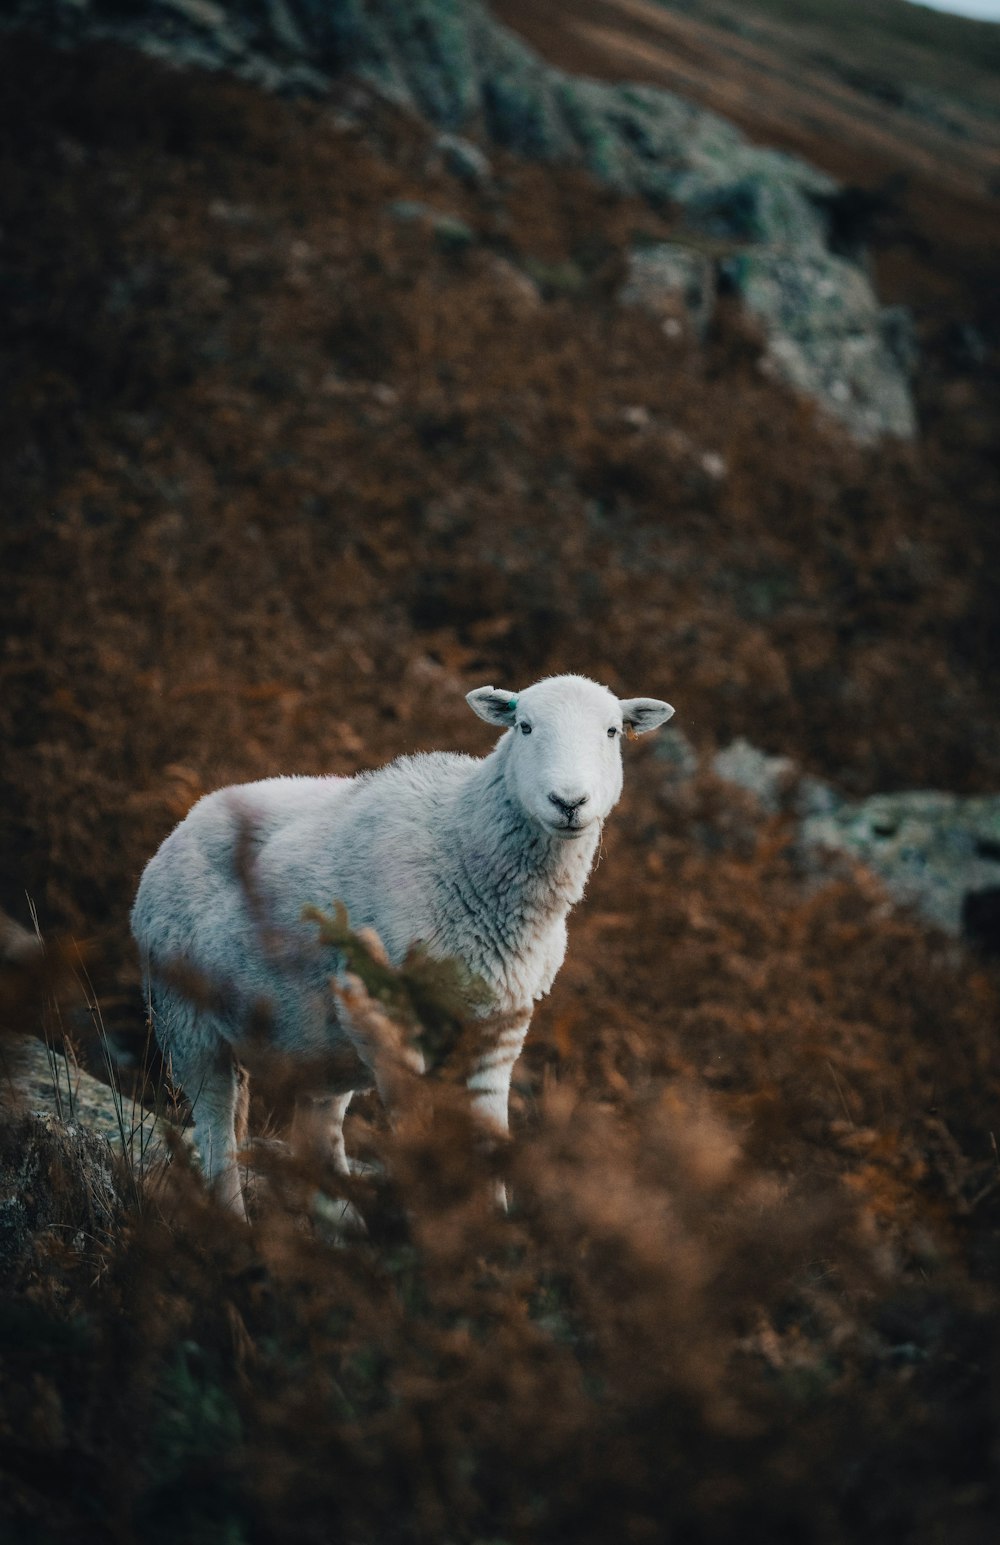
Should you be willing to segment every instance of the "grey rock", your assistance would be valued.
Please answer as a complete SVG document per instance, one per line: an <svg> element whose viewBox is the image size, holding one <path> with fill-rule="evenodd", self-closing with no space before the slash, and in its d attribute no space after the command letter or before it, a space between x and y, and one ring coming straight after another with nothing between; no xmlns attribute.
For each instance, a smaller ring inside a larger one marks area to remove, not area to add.
<svg viewBox="0 0 1000 1545"><path fill-rule="evenodd" d="M395 200L387 208L392 218L402 223L412 223L424 225L429 229L440 246L451 251L462 251L474 244L476 239L475 233L468 224L455 215L437 210L419 201L407 200Z"/></svg>
<svg viewBox="0 0 1000 1545"><path fill-rule="evenodd" d="M492 180L493 172L492 165L485 153L472 141L458 135L443 133L435 140L435 148L446 168L455 176L474 187L481 188L488 186Z"/></svg>
<svg viewBox="0 0 1000 1545"><path fill-rule="evenodd" d="M485 262L496 286L503 296L512 315L524 318L537 313L543 305L543 297L537 282L521 268L498 254L491 253L486 256Z"/></svg>
<svg viewBox="0 0 1000 1545"><path fill-rule="evenodd" d="M919 352L913 314L909 308L903 305L895 305L880 308L879 325L883 344L909 378L918 364Z"/></svg>
<svg viewBox="0 0 1000 1545"><path fill-rule="evenodd" d="M345 64L381 84L393 86L398 95L435 123L453 129L468 122L479 106L480 82L476 59L475 29L470 25L463 0L407 0L401 4L386 3L364 8L365 33L353 61L321 59L321 63Z"/></svg>
<svg viewBox="0 0 1000 1545"><path fill-rule="evenodd" d="M796 814L803 820L812 817L821 817L830 814L843 803L841 795L828 783L822 780L805 774L797 780L792 791L792 806Z"/></svg>
<svg viewBox="0 0 1000 1545"><path fill-rule="evenodd" d="M713 262L700 250L675 243L658 243L633 249L629 255L625 282L618 294L622 304L636 305L662 320L687 319L697 333L704 333L711 319L715 300L715 275Z"/></svg>
<svg viewBox="0 0 1000 1545"><path fill-rule="evenodd" d="M782 162L778 166L764 165L721 182L690 179L685 205L686 218L692 226L719 240L796 250L802 248L825 249L826 224L819 206L809 198L807 189L786 163ZM762 159L766 152L757 152L755 157ZM734 157L737 166L744 157Z"/></svg>
<svg viewBox="0 0 1000 1545"><path fill-rule="evenodd" d="M822 868L822 853L841 853L879 876L895 903L912 907L925 919L953 937L966 937L995 955L1000 952L1000 795L960 796L946 792L918 790L876 794L858 802L844 799L830 784L812 777L799 777L795 763L789 757L769 755L741 738L717 754L711 765L716 775L752 794L764 812L788 811L799 817L799 850L813 868Z"/></svg>
<svg viewBox="0 0 1000 1545"><path fill-rule="evenodd" d="M796 776L796 766L790 758L766 753L740 737L713 758L712 769L719 778L741 788L755 797L764 811L774 813L781 809Z"/></svg>
<svg viewBox="0 0 1000 1545"><path fill-rule="evenodd" d="M41 946L37 936L0 909L0 964L13 963L28 963L38 958L41 952Z"/></svg>
<svg viewBox="0 0 1000 1545"><path fill-rule="evenodd" d="M822 401L862 441L871 441L886 433L908 439L916 433L916 420L908 383L907 316L903 307L883 311L863 270L839 256L818 249L796 250L747 249L724 263L725 278L750 313L763 321L767 337L764 367L798 389Z"/></svg>
<svg viewBox="0 0 1000 1545"><path fill-rule="evenodd" d="M967 934L994 951L1000 950L1000 932L990 939L990 917L995 930L1000 916L994 909L1000 894L1000 795L963 797L939 791L905 791L878 795L859 802L841 802L824 813L813 813L803 821L802 836L804 843L846 853L876 872L897 901L916 907L924 917L953 936Z"/></svg>
<svg viewBox="0 0 1000 1545"><path fill-rule="evenodd" d="M2 1076L7 1096L24 1111L38 1117L81 1127L107 1143L112 1153L124 1156L135 1174L142 1175L166 1158L170 1148L169 1124L79 1067L61 1052L32 1037L18 1038L5 1046Z"/></svg>
<svg viewBox="0 0 1000 1545"><path fill-rule="evenodd" d="M700 763L697 752L692 744L682 731L676 728L666 728L656 738L654 753L658 761L662 762L666 778L672 782L680 782L691 778L698 772Z"/></svg>
<svg viewBox="0 0 1000 1545"><path fill-rule="evenodd" d="M30 1280L39 1253L52 1241L85 1256L120 1227L125 1216L128 1194L124 1175L106 1141L75 1122L64 1122L53 1116L21 1110L5 1113L0 1129L0 1285L16 1287Z"/></svg>
<svg viewBox="0 0 1000 1545"><path fill-rule="evenodd" d="M366 47L368 28L363 0L282 0L279 10L285 14L279 20L275 14L278 7L274 0L263 0L255 6L249 3L242 8L251 16L256 11L260 17L262 40L266 46L269 35L289 37L289 27L296 30L304 37L306 49L319 60L335 66L340 61L348 67Z"/></svg>

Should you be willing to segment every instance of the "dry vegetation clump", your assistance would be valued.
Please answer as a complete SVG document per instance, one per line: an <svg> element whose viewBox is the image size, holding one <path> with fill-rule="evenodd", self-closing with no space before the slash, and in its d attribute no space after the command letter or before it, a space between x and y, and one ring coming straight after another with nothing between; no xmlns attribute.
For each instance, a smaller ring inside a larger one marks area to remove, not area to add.
<svg viewBox="0 0 1000 1545"><path fill-rule="evenodd" d="M1000 1189L987 1138L997 1097L996 984L891 914L873 889L834 878L806 897L794 850L779 827L738 819L704 778L685 809L715 850L682 866L676 904L639 939L602 947L623 920L598 906L582 914L560 1009L529 1048L515 1088L515 1139L505 1151L487 1152L476 1139L460 1082L461 1036L427 1079L399 1073L394 1124L365 1096L348 1119L348 1148L375 1164L348 1182L270 1145L255 1150L254 1226L248 1229L206 1198L186 1152L137 1195L122 1175L97 1225L80 1200L81 1157L71 1135L24 1154L24 1119L5 1117L3 1157L30 1178L36 1212L0 1302L0 1461L7 1481L0 1506L17 1538L328 1540L758 1539L935 1541L959 1519L969 1540L987 1541L992 1513L991 1406ZM360 944L351 956L404 1036L413 1035L411 965L398 983ZM682 817L668 808L632 898L641 916ZM439 984L421 978L426 1026L437 1045L454 1016L446 974L442 1020L434 1022ZM663 951L672 1002L649 1000L641 962ZM345 1241L329 1227L346 1195L364 1217L368 1234ZM263 1084L256 1125L286 1094ZM513 1197L508 1216L492 1204L497 1175ZM42 1478L55 1469L71 1482L54 1494Z"/></svg>
<svg viewBox="0 0 1000 1545"><path fill-rule="evenodd" d="M671 1110L669 1146L649 1142L658 1125L648 1111L630 1133L575 1106L569 1090L550 1095L545 1139L532 1141L517 1169L519 1209L506 1221L490 1213L483 1167L472 1164L457 1112L415 1142L412 1128L391 1143L398 1195L368 1191L369 1243L335 1250L280 1211L260 1210L252 1233L235 1226L206 1204L181 1170L170 1192L127 1222L94 1277L95 1256L32 1271L30 1310L15 1304L2 1415L9 1435L26 1424L26 1436L5 1450L7 1516L66 1527L82 1522L77 1495L54 1507L38 1478L65 1451L99 1454L87 1487L94 1522L111 1510L115 1538L142 1533L315 1540L335 1536L395 1539L551 1537L551 1530L601 1538L616 1514L650 1526L690 1509L698 1484L682 1478L693 1453L706 1468L726 1454L726 1483L710 1512L744 1513L746 1482L728 1451L753 1464L761 1422L741 1409L733 1333L755 1329L755 1291L773 1268L777 1188L758 1187L751 1240L718 1203L730 1187L735 1155L726 1134L685 1131L683 1110ZM75 1334L86 1343L86 1356L47 1359L47 1342L64 1343ZM748 1244L755 1263L748 1302L740 1255ZM712 1282L731 1268L730 1250L738 1271L716 1299ZM721 1230L705 1229L709 1208Z"/></svg>
<svg viewBox="0 0 1000 1545"><path fill-rule="evenodd" d="M434 1076L397 1083L398 1110L390 1128L368 1101L353 1120L352 1143L381 1165L348 1182L269 1150L261 1152L252 1229L207 1199L185 1153L140 1195L108 1183L99 1228L78 1197L85 1156L72 1132L32 1149L37 1231L14 1265L0 1309L0 1513L17 1539L441 1540L768 1539L883 1540L886 1529L931 1542L959 1507L974 1530L988 1519L988 1351L996 1293L972 1288L927 1229L918 1274L900 1257L918 1233L899 1207L879 1211L885 1193L800 1156L794 1168L760 1159L760 1135L733 1127L704 1083L656 1076L650 1035L645 1066L601 1101L551 1052L533 1113L506 1154L483 1151L446 1061ZM346 1244L327 1225L346 1186L365 1217L368 1234ZM24 1164L25 1122L6 1114L1 1162ZM512 1189L512 1212L499 1214L491 1199L498 1170ZM914 1493L911 1469L927 1477Z"/></svg>
<svg viewBox="0 0 1000 1545"><path fill-rule="evenodd" d="M571 669L678 702L678 723L704 753L739 732L857 790L915 784L991 789L1000 769L995 528L995 360L963 375L945 354L928 356L921 444L859 451L758 372L759 341L724 309L709 341L671 340L611 299L630 239L670 233L670 217L498 155L493 183L475 191L447 175L420 127L347 89L335 104L283 103L221 79L186 77L108 48L63 55L9 40L0 91L6 350L3 358L0 715L0 904L19 915L28 889L46 928L91 939L90 969L119 1054L140 1061L143 1013L124 919L143 862L204 789L279 772L351 772L409 749L486 749L463 703L469 686ZM13 1540L438 1541L984 1541L995 1501L1000 982L995 967L890 910L870 878L803 858L785 817L765 818L703 771L680 784L653 745L628 746L627 793L571 935L570 956L516 1072L511 1149L480 1153L447 1054L392 1129L369 1096L349 1116L348 1146L385 1167L348 1183L369 1235L346 1246L324 1235L330 1180L265 1149L254 1228L218 1216L179 1147L169 1180L138 1195L125 1183L102 1226L67 1232L78 1211L55 1154L31 1171L39 1244L18 1253L0 1310L0 1519ZM22 962L0 985L6 1023L34 1029L41 986ZM397 201L417 199L464 220L470 236L441 235ZM4 1114L3 1163L19 1163L24 1127ZM489 1204L497 1171L514 1196L507 1218Z"/></svg>

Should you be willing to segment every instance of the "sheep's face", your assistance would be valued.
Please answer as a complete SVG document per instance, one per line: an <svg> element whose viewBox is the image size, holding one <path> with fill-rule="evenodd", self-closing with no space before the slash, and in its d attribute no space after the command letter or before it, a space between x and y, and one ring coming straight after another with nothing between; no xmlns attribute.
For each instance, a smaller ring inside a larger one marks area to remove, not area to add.
<svg viewBox="0 0 1000 1545"><path fill-rule="evenodd" d="M510 740L506 766L508 789L532 820L552 836L571 841L603 821L618 800L622 787L621 741L624 733L642 733L664 723L674 712L668 703L644 698L620 701L607 689L581 676L563 676L546 679L517 694L486 686L468 694L469 705L483 720L507 728Z"/></svg>

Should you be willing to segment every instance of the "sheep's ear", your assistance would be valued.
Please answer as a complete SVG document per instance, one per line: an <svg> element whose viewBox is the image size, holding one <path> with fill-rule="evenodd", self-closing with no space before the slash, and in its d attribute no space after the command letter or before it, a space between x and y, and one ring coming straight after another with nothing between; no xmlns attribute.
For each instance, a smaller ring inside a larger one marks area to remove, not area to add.
<svg viewBox="0 0 1000 1545"><path fill-rule="evenodd" d="M489 723L506 728L513 726L518 699L516 693L488 686L475 689L467 694L466 699L473 711L482 719Z"/></svg>
<svg viewBox="0 0 1000 1545"><path fill-rule="evenodd" d="M663 701L647 698L636 698L621 701L620 705L625 729L630 738L657 728L673 716L674 710L672 706Z"/></svg>

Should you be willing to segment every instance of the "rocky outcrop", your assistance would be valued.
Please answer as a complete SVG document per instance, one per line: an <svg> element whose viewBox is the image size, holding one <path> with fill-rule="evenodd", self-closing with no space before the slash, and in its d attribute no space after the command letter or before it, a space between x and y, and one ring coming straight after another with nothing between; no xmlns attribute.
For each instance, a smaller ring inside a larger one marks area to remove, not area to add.
<svg viewBox="0 0 1000 1545"><path fill-rule="evenodd" d="M622 302L640 307L659 319L668 336L678 336L688 325L698 336L705 332L714 312L717 287L717 278L714 264L706 254L694 248L671 242L650 244L634 248L629 258L626 279L619 296Z"/></svg>
<svg viewBox="0 0 1000 1545"><path fill-rule="evenodd" d="M19 1284L29 1278L41 1254L54 1247L81 1257L98 1248L121 1226L137 1185L166 1154L163 1126L149 1112L133 1111L112 1090L38 1039L5 1033L0 1041L0 1287Z"/></svg>
<svg viewBox="0 0 1000 1545"><path fill-rule="evenodd" d="M30 1276L33 1263L49 1246L83 1255L108 1238L124 1218L127 1192L123 1171L116 1164L109 1144L82 1125L23 1110L5 1116L0 1125L0 1288L20 1285Z"/></svg>
<svg viewBox="0 0 1000 1545"><path fill-rule="evenodd" d="M866 274L854 264L813 244L791 248L748 249L724 261L719 270L725 282L741 299L746 309L763 323L767 339L764 367L801 391L821 401L847 424L859 441L873 440L885 433L908 439L916 429L909 379L915 353L911 320L905 307L881 308Z"/></svg>
<svg viewBox="0 0 1000 1545"><path fill-rule="evenodd" d="M5 19L43 25L47 35L66 43L86 37L113 37L180 65L228 69L271 90L325 92L336 77L348 71L445 130L472 177L484 178L487 167L454 141L469 133L531 158L581 166L616 189L680 208L692 235L687 257L637 253L624 298L663 314L694 296L693 325L703 327L719 283L737 293L765 333L764 366L817 399L861 439L912 435L916 426L909 392L905 318L881 311L863 263L830 250L828 221L837 185L823 173L786 154L751 145L733 124L658 87L609 84L573 77L548 65L474 0L242 0L226 6L199 0L15 0Z"/></svg>
<svg viewBox="0 0 1000 1545"><path fill-rule="evenodd" d="M834 800L829 809L808 814L803 821L802 834L804 842L847 853L878 873L896 900L914 906L930 921L953 935L963 935L991 953L1000 953L1000 796L962 797L940 791L903 791L876 795L859 802Z"/></svg>
<svg viewBox="0 0 1000 1545"><path fill-rule="evenodd" d="M61 1052L34 1037L5 1037L0 1052L0 1101L39 1120L85 1130L109 1146L108 1163L113 1153L124 1158L135 1174L142 1174L167 1157L170 1147L168 1123L92 1075Z"/></svg>
<svg viewBox="0 0 1000 1545"><path fill-rule="evenodd" d="M963 937L991 954L1000 954L1000 795L961 796L939 791L915 790L875 794L858 802L845 799L828 783L801 775L792 759L768 754L740 739L713 757L712 770L719 777L751 794L765 813L791 812L798 816L801 851L817 858L821 852L845 854L877 874L896 903L914 908L929 922L955 937ZM685 757L675 750L670 766L683 765L689 775L693 769L690 747Z"/></svg>

